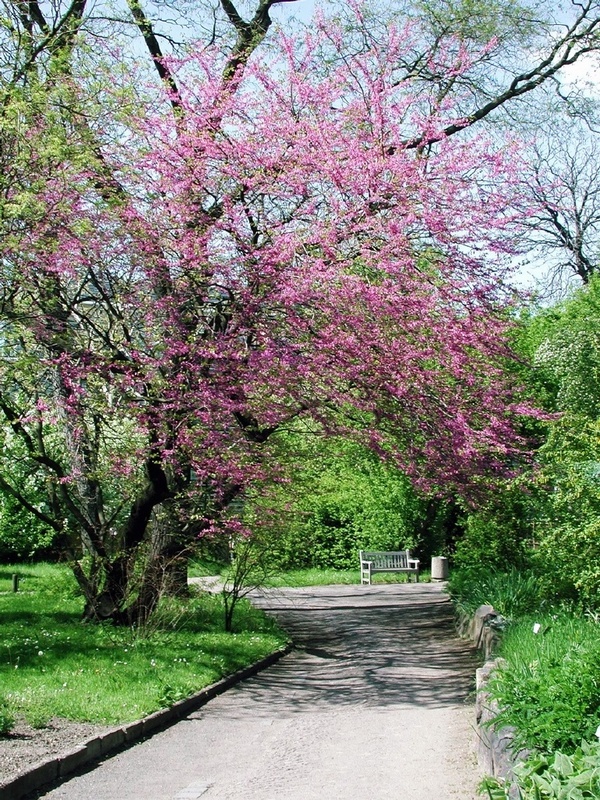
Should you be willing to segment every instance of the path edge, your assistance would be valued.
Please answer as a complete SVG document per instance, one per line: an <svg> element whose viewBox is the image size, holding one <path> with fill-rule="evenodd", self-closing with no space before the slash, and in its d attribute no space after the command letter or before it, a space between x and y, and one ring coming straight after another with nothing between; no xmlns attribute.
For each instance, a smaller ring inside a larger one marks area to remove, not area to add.
<svg viewBox="0 0 600 800"><path fill-rule="evenodd" d="M525 760L530 755L528 750L519 748L514 745L514 728L510 726L499 726L494 723L499 711L497 703L491 699L487 685L493 673L505 660L494 655L501 636L500 631L490 626L489 622L500 616L491 605L482 605L470 614L456 610L456 627L459 635L472 641L476 649L481 652L485 663L475 671L476 690L475 749L479 768L484 775L503 780L512 785L515 765Z"/></svg>
<svg viewBox="0 0 600 800"><path fill-rule="evenodd" d="M8 780L0 782L0 800L18 800L41 789L44 785L62 780L78 770L113 754L118 750L136 743L176 723L224 692L241 682L253 676L274 664L293 649L293 644L289 642L258 661L231 674L168 707L155 712L139 720L112 728L103 733L84 742L61 754L35 764Z"/></svg>

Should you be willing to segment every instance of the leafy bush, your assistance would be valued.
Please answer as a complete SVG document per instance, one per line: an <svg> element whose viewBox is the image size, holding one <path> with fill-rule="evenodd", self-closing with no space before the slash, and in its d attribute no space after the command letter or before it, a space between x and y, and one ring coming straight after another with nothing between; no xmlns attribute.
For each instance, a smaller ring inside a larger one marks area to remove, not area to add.
<svg viewBox="0 0 600 800"><path fill-rule="evenodd" d="M24 509L11 497L0 494L0 563L22 560L47 558L53 554L53 544L57 535L55 531L45 525Z"/></svg>
<svg viewBox="0 0 600 800"><path fill-rule="evenodd" d="M392 466L384 464L362 446L342 439L324 442L322 437L303 430L279 437L278 446L285 452L277 458L287 460L288 480L282 485L273 487L266 507L247 502L245 521L254 529L269 532L271 568L285 570L315 567L321 569L357 569L359 549L395 550L415 547L419 540L419 524L422 514L422 505L404 475Z"/></svg>
<svg viewBox="0 0 600 800"><path fill-rule="evenodd" d="M516 726L516 745L548 753L558 750L573 752L582 739L592 739L600 721L600 631L597 623L564 613L520 620L512 624L504 635L499 649L506 662L496 671L490 680L489 691L500 707L497 724ZM538 633L534 633L534 620L541 626Z"/></svg>
<svg viewBox="0 0 600 800"><path fill-rule="evenodd" d="M514 568L508 572L492 571L481 568L452 570L448 586L448 591L457 607L469 614L474 612L480 605L491 604L498 613L508 618L515 618L535 612L540 607L540 595L537 577L531 571L520 571Z"/></svg>
<svg viewBox="0 0 600 800"><path fill-rule="evenodd" d="M531 548L532 520L535 514L535 500L530 482L526 478L497 486L494 499L475 512L468 513L463 520L464 532L457 542L452 562L458 567L471 568L484 566L494 569L504 570L511 566L521 569L526 568L530 562Z"/></svg>
<svg viewBox="0 0 600 800"><path fill-rule="evenodd" d="M542 310L530 319L524 331L532 364L527 380L548 410L560 412L560 417L550 424L547 439L537 455L541 471L535 476L540 489L536 518L535 537L539 545L536 561L542 575L545 594L550 600L570 598L600 609L600 542L598 521L600 513L600 280L595 275L588 285L572 293L568 299L550 309Z"/></svg>
<svg viewBox="0 0 600 800"><path fill-rule="evenodd" d="M514 783L519 793L519 800L597 800L600 796L600 742L589 743L584 740L571 756L558 751L552 756L535 754L525 762L514 767ZM511 789L511 783L488 778L482 783L482 793L486 793L490 800L512 800L515 796Z"/></svg>
<svg viewBox="0 0 600 800"><path fill-rule="evenodd" d="M591 608L600 608L600 420L591 421L584 417L567 414L554 425L550 435L540 454L543 466L541 477L548 487L547 500L537 528L539 544L535 560L542 575L545 594L551 599L572 598Z"/></svg>

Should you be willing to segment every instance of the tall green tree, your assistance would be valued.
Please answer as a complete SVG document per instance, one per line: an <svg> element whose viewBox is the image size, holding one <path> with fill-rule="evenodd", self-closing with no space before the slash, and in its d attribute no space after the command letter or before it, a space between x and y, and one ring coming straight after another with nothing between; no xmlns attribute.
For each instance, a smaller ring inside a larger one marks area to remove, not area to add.
<svg viewBox="0 0 600 800"><path fill-rule="evenodd" d="M545 387L560 417L551 425L548 439L540 451L541 470L538 479L545 491L536 533L539 549L537 556L552 590L580 597L584 602L597 606L600 602L600 571L597 566L600 552L600 282L595 276L585 288L576 292L566 301L541 314L535 322L535 336L539 343L535 349L534 364L539 379ZM562 562L564 569L557 567Z"/></svg>

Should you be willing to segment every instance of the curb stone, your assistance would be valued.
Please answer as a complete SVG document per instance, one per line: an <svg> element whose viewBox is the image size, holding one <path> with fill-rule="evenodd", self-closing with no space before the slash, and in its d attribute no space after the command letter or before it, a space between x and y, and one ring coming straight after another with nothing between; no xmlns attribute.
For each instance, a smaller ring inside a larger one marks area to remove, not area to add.
<svg viewBox="0 0 600 800"><path fill-rule="evenodd" d="M63 780L77 770L89 765L115 753L121 747L131 745L179 721L238 683L251 677L275 663L292 650L293 645L289 643L262 659L228 676L167 708L153 713L142 719L117 727L78 745L60 755L33 765L25 771L6 781L0 782L0 800L20 800L26 796L41 789L44 785Z"/></svg>

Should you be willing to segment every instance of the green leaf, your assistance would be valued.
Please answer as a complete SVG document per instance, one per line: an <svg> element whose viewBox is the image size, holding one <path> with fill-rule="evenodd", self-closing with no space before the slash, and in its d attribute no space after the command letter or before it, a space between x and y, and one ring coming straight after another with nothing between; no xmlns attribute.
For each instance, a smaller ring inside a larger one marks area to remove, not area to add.
<svg viewBox="0 0 600 800"><path fill-rule="evenodd" d="M557 752L554 759L553 768L558 774L564 777L569 776L573 774L573 765L571 759L567 756L560 752Z"/></svg>
<svg viewBox="0 0 600 800"><path fill-rule="evenodd" d="M598 779L598 769L597 768L593 769L589 769L582 772L571 777L570 782L574 784L579 787L585 786L591 789L594 779Z"/></svg>

